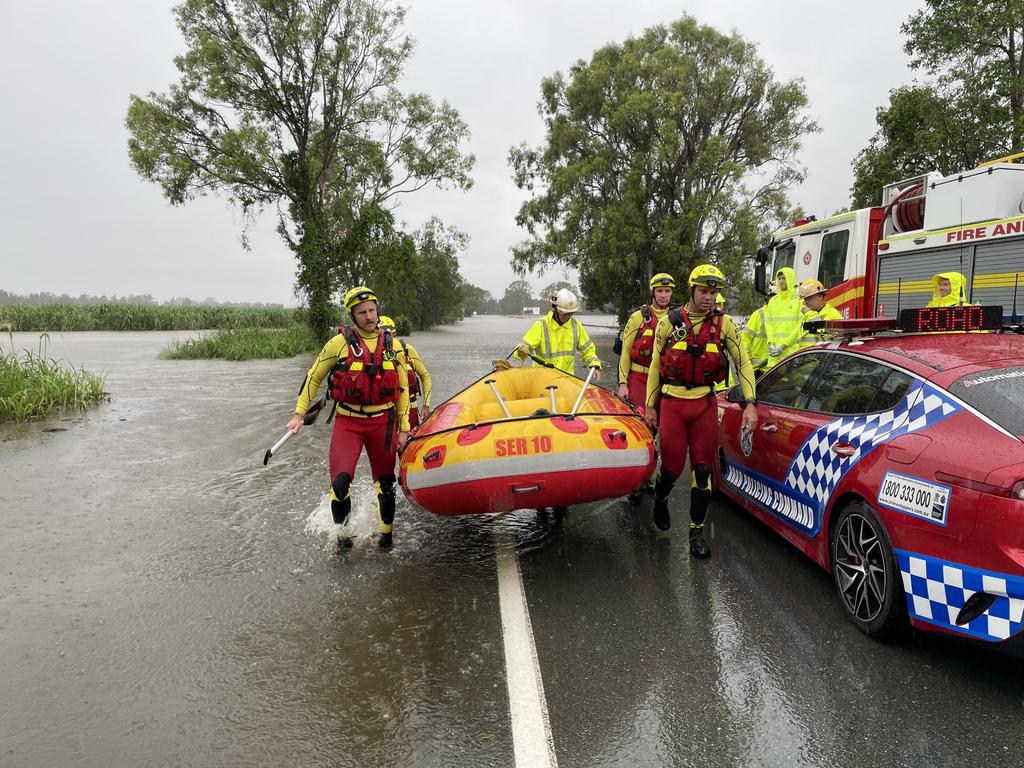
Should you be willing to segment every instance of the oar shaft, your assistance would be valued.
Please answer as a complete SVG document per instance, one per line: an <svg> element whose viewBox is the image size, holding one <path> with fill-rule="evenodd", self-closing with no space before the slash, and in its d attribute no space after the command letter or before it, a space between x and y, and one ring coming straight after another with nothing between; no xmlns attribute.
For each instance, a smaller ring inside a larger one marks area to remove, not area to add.
<svg viewBox="0 0 1024 768"><path fill-rule="evenodd" d="M289 429L265 454L263 463L266 465L270 459L277 451L294 433Z"/></svg>

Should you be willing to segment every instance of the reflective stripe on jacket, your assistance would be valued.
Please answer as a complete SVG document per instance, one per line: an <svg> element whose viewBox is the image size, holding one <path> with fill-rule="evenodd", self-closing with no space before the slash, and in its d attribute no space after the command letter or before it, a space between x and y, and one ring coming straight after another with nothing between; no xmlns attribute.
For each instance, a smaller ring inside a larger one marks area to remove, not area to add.
<svg viewBox="0 0 1024 768"><path fill-rule="evenodd" d="M560 370L572 374L574 370L574 360L577 351L584 366L601 368L601 362L597 355L595 346L581 323L574 316L561 326L556 322L553 311L534 323L523 337L523 342L534 356ZM516 353L521 358L525 357Z"/></svg>

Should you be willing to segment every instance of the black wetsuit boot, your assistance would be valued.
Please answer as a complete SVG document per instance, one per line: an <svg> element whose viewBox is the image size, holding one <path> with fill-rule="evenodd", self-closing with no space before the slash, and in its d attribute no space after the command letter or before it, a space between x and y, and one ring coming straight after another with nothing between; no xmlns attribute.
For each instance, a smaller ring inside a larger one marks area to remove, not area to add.
<svg viewBox="0 0 1024 768"><path fill-rule="evenodd" d="M655 498L652 517L655 525L660 531L667 531L671 524L667 501L677 477L669 472L663 471L659 473L655 489Z"/></svg>
<svg viewBox="0 0 1024 768"><path fill-rule="evenodd" d="M382 550L389 550L393 544L393 524L396 506L395 492L394 488L395 478L393 474L382 476L376 484L378 502L379 528L378 546Z"/></svg>

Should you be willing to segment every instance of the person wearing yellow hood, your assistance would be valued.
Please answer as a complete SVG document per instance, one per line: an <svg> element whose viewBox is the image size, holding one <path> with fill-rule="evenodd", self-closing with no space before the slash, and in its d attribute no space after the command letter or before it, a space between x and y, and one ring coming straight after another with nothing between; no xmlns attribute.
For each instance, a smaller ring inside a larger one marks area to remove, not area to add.
<svg viewBox="0 0 1024 768"><path fill-rule="evenodd" d="M762 309L752 315L744 332L743 338L747 345L748 356L759 361L764 358L764 369L772 368L784 357L794 350L803 333L801 315L802 301L797 292L795 271L788 266L777 271L775 278L776 293Z"/></svg>
<svg viewBox="0 0 1024 768"><path fill-rule="evenodd" d="M932 279L933 297L927 307L962 306L971 304L966 299L966 279L963 274L955 272L947 272L934 275Z"/></svg>

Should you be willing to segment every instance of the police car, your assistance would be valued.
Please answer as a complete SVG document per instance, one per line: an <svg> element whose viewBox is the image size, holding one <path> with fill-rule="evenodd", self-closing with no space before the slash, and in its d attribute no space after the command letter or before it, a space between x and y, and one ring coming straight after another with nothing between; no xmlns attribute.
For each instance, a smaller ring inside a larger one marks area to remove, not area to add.
<svg viewBox="0 0 1024 768"><path fill-rule="evenodd" d="M904 310L897 329L893 321L833 321L828 326L875 324L889 329L821 343L792 355L761 377L757 384L759 424L752 433L741 432L742 393L736 387L723 397L716 487L833 574L840 601L855 626L871 636L885 637L907 625L1001 644L1021 634L1024 597L1024 336L1012 331L978 332L1003 326L1002 307L967 307Z"/></svg>

